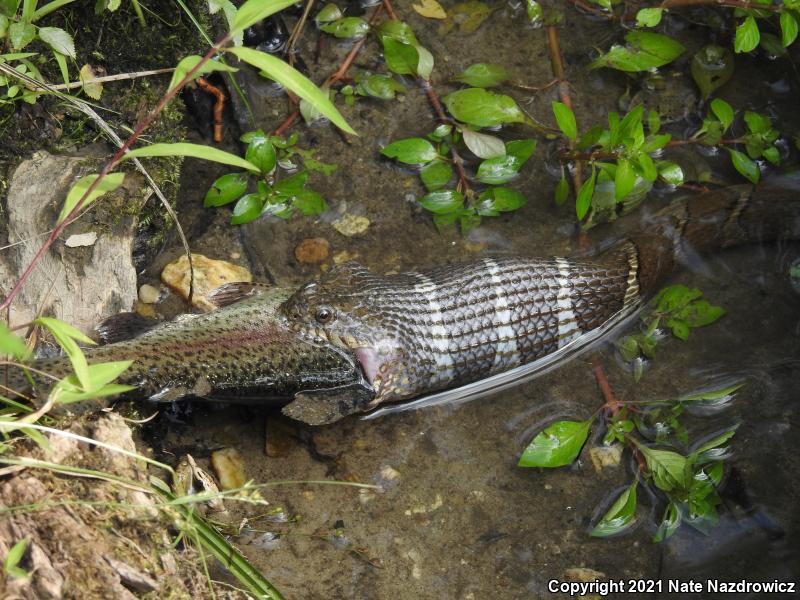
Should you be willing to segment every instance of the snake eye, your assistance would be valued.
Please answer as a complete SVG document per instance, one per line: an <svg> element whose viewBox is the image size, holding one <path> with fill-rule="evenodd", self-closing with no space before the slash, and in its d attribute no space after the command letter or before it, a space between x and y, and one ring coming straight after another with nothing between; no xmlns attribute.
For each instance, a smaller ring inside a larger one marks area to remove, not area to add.
<svg viewBox="0 0 800 600"><path fill-rule="evenodd" d="M325 324L331 321L333 317L333 311L328 308L324 307L317 310L315 316L316 320L321 324Z"/></svg>

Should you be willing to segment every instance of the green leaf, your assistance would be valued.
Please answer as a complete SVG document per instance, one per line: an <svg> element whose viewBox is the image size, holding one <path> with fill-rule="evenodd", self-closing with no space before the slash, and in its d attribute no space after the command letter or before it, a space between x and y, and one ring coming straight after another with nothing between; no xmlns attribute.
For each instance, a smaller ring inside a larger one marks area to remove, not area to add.
<svg viewBox="0 0 800 600"><path fill-rule="evenodd" d="M343 17L343 13L335 3L328 3L318 12L314 19L317 26L335 21Z"/></svg>
<svg viewBox="0 0 800 600"><path fill-rule="evenodd" d="M638 10L636 17L637 27L656 27L661 21L663 13L663 9L659 8L646 8Z"/></svg>
<svg viewBox="0 0 800 600"><path fill-rule="evenodd" d="M248 175L245 173L230 173L217 178L209 189L204 198L204 206L207 207L224 205L234 201L241 197L246 191L248 183Z"/></svg>
<svg viewBox="0 0 800 600"><path fill-rule="evenodd" d="M729 81L734 71L734 56L730 50L714 44L709 44L704 47L693 56L691 63L691 73L694 80L700 89L703 99L707 99L714 91Z"/></svg>
<svg viewBox="0 0 800 600"><path fill-rule="evenodd" d="M679 508L674 502L670 502L667 507L664 515L657 531L653 539L654 542L660 542L667 539L673 535L681 523L681 514Z"/></svg>
<svg viewBox="0 0 800 600"><path fill-rule="evenodd" d="M556 186L554 199L556 204L560 205L564 203L568 197L569 193L569 185L566 178L563 174Z"/></svg>
<svg viewBox="0 0 800 600"><path fill-rule="evenodd" d="M392 77L384 75L370 75L360 80L359 84L365 95L386 100L393 99L397 93L401 93L406 92L406 88Z"/></svg>
<svg viewBox="0 0 800 600"><path fill-rule="evenodd" d="M422 138L416 137L399 140L393 142L386 146L381 150L381 154L399 161L406 164L420 164L427 163L437 158L438 154L434 146L428 141Z"/></svg>
<svg viewBox="0 0 800 600"><path fill-rule="evenodd" d="M9 550L4 562L4 571L13 577L18 578L24 578L28 576L27 572L19 567L18 565L26 553L30 540L29 538L25 537L16 542Z"/></svg>
<svg viewBox="0 0 800 600"><path fill-rule="evenodd" d="M328 210L328 205L322 196L317 192L308 188L304 188L295 195L292 203L292 207L300 210L303 215L308 216L318 215Z"/></svg>
<svg viewBox="0 0 800 600"><path fill-rule="evenodd" d="M658 171L652 158L646 153L642 152L636 156L636 160L641 170L641 175L646 181L653 182L658 178ZM634 178L634 186L635 184L635 176Z"/></svg>
<svg viewBox="0 0 800 600"><path fill-rule="evenodd" d="M198 63L203 59L198 55L191 55L182 59L178 64L173 73L167 90L171 90L181 82L189 71L196 67ZM201 75L217 71L232 72L239 70L216 60L208 60L198 70L194 72L190 80L194 80Z"/></svg>
<svg viewBox="0 0 800 600"><path fill-rule="evenodd" d="M364 19L357 17L344 17L326 24L322 24L318 27L324 32L329 33L340 39L361 38L365 36L369 32L370 28L369 24Z"/></svg>
<svg viewBox="0 0 800 600"><path fill-rule="evenodd" d="M736 53L744 53L752 51L758 46L760 39L760 33L754 17L750 15L736 28L734 48Z"/></svg>
<svg viewBox="0 0 800 600"><path fill-rule="evenodd" d="M91 174L83 177L76 182L69 191L65 200L57 221L60 224L70 213L75 207L94 181L98 179L99 175ZM104 194L115 190L123 183L124 177L124 173L110 173L100 180L100 181L86 198L82 205L81 209L86 209L98 198Z"/></svg>
<svg viewBox="0 0 800 600"><path fill-rule="evenodd" d="M647 463L648 468L656 486L663 491L667 492L677 489L681 490L686 489L686 469L687 461L685 457L673 451L661 450L654 449L641 445L637 445L637 447L644 457Z"/></svg>
<svg viewBox="0 0 800 600"><path fill-rule="evenodd" d="M798 35L798 22L796 17L789 12L782 12L780 16L781 38L781 42L784 47L787 47L795 41Z"/></svg>
<svg viewBox="0 0 800 600"><path fill-rule="evenodd" d="M536 0L526 0L527 15L530 23L534 25L534 26L538 26L542 24L544 15L542 5Z"/></svg>
<svg viewBox="0 0 800 600"><path fill-rule="evenodd" d="M89 389L91 384L87 362L85 356L75 340L80 341L85 343L94 345L96 343L74 327L56 319L45 317L39 317L33 322L47 328L67 355L72 365L78 380L84 389Z"/></svg>
<svg viewBox="0 0 800 600"><path fill-rule="evenodd" d="M752 184L757 184L760 178L760 171L758 165L746 155L736 150L729 149L733 166L738 172L749 180Z"/></svg>
<svg viewBox="0 0 800 600"><path fill-rule="evenodd" d="M31 354L23 339L13 334L4 323L0 320L0 356L5 355L9 355L19 361L25 360Z"/></svg>
<svg viewBox="0 0 800 600"><path fill-rule="evenodd" d="M666 324L671 330L674 336L683 341L687 340L690 334L690 328L688 324L681 320L673 318L667 320Z"/></svg>
<svg viewBox="0 0 800 600"><path fill-rule="evenodd" d="M89 380L90 382L85 391L92 392L99 390L115 380L133 364L134 360L125 360L121 361L115 361L91 364L88 367Z"/></svg>
<svg viewBox="0 0 800 600"><path fill-rule="evenodd" d="M258 194L250 193L241 197L234 208L231 220L231 224L242 224L253 221L261 215L262 210L264 203Z"/></svg>
<svg viewBox="0 0 800 600"><path fill-rule="evenodd" d="M427 79L433 66L433 58L427 50L421 47L403 43L389 37L384 37L382 40L384 48L384 55L388 68L393 72L399 74L405 74L418 76Z"/></svg>
<svg viewBox="0 0 800 600"><path fill-rule="evenodd" d="M636 515L637 497L636 490L638 485L638 481L636 481L624 490L598 523L591 531L590 535L596 537L606 537L621 533L631 527L636 522Z"/></svg>
<svg viewBox="0 0 800 600"><path fill-rule="evenodd" d="M435 214L443 214L460 212L463 208L464 199L462 193L455 190L440 190L429 193L419 200L420 205L429 211Z"/></svg>
<svg viewBox="0 0 800 600"><path fill-rule="evenodd" d="M462 213L459 217L459 224L462 234L466 234L467 233L476 227L480 225L481 221L481 217L475 214L469 213Z"/></svg>
<svg viewBox="0 0 800 600"><path fill-rule="evenodd" d="M717 449L725 445L735 434L739 426L738 424L719 435L704 443L694 450L693 455L695 458L701 462L705 462L708 460L708 456L701 459L703 455L709 455L709 451Z"/></svg>
<svg viewBox="0 0 800 600"><path fill-rule="evenodd" d="M20 50L26 46L36 38L36 28L30 23L23 21L13 22L8 28L8 38L11 44L12 49L16 50Z"/></svg>
<svg viewBox="0 0 800 600"><path fill-rule="evenodd" d="M682 169L678 164L668 161L657 161L656 163L659 175L664 181L672 185L677 186L682 185L684 181L684 177Z"/></svg>
<svg viewBox="0 0 800 600"><path fill-rule="evenodd" d="M776 147L772 146L763 150L762 156L766 159L771 163L777 165L780 161L780 155L779 151Z"/></svg>
<svg viewBox="0 0 800 600"><path fill-rule="evenodd" d="M507 155L500 157L489 159L482 162L478 168L476 178L482 183L493 185L497 185L506 183L516 177L522 165L516 157Z"/></svg>
<svg viewBox="0 0 800 600"><path fill-rule="evenodd" d="M260 172L265 175L269 174L275 169L277 162L277 153L268 135L256 135L250 141L245 153L245 160L259 168Z"/></svg>
<svg viewBox="0 0 800 600"><path fill-rule="evenodd" d="M422 181L428 191L434 191L446 186L451 180L453 173L453 168L449 163L440 161L433 161L421 169L420 176Z"/></svg>
<svg viewBox="0 0 800 600"><path fill-rule="evenodd" d="M648 129L651 135L657 134L660 129L661 125L661 119L659 113L656 111L650 110L648 113Z"/></svg>
<svg viewBox="0 0 800 600"><path fill-rule="evenodd" d="M525 116L511 97L479 88L467 88L450 94L444 97L444 102L448 110L457 120L479 127L489 127L509 123L522 123L526 121Z"/></svg>
<svg viewBox="0 0 800 600"><path fill-rule="evenodd" d="M506 68L499 65L484 63L478 63L470 66L452 80L458 82L474 87L481 88L495 87L507 81L510 77L510 73Z"/></svg>
<svg viewBox="0 0 800 600"><path fill-rule="evenodd" d="M505 212L510 212L516 210L525 204L527 200L521 193L514 189L503 187L493 187L482 192L479 196L479 202L476 208L479 215L484 216L496 216L500 213Z"/></svg>
<svg viewBox="0 0 800 600"><path fill-rule="evenodd" d="M713 99L710 106L711 110L716 117L723 125L723 130L727 130L733 122L734 118L734 111L730 104L719 98Z"/></svg>
<svg viewBox="0 0 800 600"><path fill-rule="evenodd" d="M771 128L771 122L769 118L756 112L746 111L744 115L744 119L747 124L750 131L757 134L766 134Z"/></svg>
<svg viewBox="0 0 800 600"><path fill-rule="evenodd" d="M674 313L674 317L683 321L690 327L699 327L711 324L717 320L726 313L725 309L711 304L705 300L700 299L689 304Z"/></svg>
<svg viewBox="0 0 800 600"><path fill-rule="evenodd" d="M731 396L736 391L745 385L744 381L719 389L707 390L689 395L680 397L678 402L693 402L716 401Z"/></svg>
<svg viewBox="0 0 800 600"><path fill-rule="evenodd" d="M377 28L377 32L383 43L385 43L384 38L388 38L406 45L411 45L413 46L417 44L417 40L412 30L408 24L399 20L388 19L383 21Z"/></svg>
<svg viewBox="0 0 800 600"><path fill-rule="evenodd" d="M590 68L608 67L628 72L637 72L659 67L672 62L686 50L682 45L669 37L661 34L636 30L628 33L625 37L627 46L613 46L606 54L602 55L591 64Z"/></svg>
<svg viewBox="0 0 800 600"><path fill-rule="evenodd" d="M498 157L504 157L506 153L506 147L502 140L494 136L473 131L466 128L460 128L463 140L468 149L479 158L488 159Z"/></svg>
<svg viewBox="0 0 800 600"><path fill-rule="evenodd" d="M429 80L434 64L434 59L432 54L425 48L421 46L414 46L418 54L418 61L416 69L416 72L419 77L425 80Z"/></svg>
<svg viewBox="0 0 800 600"><path fill-rule="evenodd" d="M68 67L65 56L58 52L53 49L53 55L58 65L62 78L63 82L66 84L70 83L69 72Z"/></svg>
<svg viewBox="0 0 800 600"><path fill-rule="evenodd" d="M552 108L558 125L564 135L571 140L577 140L577 126L574 114L571 108L561 102L553 101L552 104Z"/></svg>
<svg viewBox="0 0 800 600"><path fill-rule="evenodd" d="M308 171L300 171L275 183L274 188L274 193L280 196L289 197L297 195L304 189L308 176Z"/></svg>
<svg viewBox="0 0 800 600"><path fill-rule="evenodd" d="M246 0L237 11L233 24L230 30L231 34L239 32L275 13L294 4L296 0Z"/></svg>
<svg viewBox="0 0 800 600"><path fill-rule="evenodd" d="M123 160L135 157L158 157L187 156L207 160L245 169L255 173L259 173L259 167L240 157L213 147L189 143L181 142L179 143L157 143L135 149L125 154Z"/></svg>
<svg viewBox="0 0 800 600"><path fill-rule="evenodd" d="M576 199L576 213L578 220L582 220L585 216L589 209L591 204L591 200L594 193L597 171L593 169L591 175L581 186Z"/></svg>
<svg viewBox="0 0 800 600"><path fill-rule="evenodd" d="M41 27L38 31L38 35L41 40L50 46L53 50L73 59L76 58L74 42L72 36L62 29L54 27Z"/></svg>
<svg viewBox="0 0 800 600"><path fill-rule="evenodd" d="M526 139L522 140L513 140L506 143L506 154L515 157L523 164L532 156L535 150L537 142L532 139Z"/></svg>
<svg viewBox="0 0 800 600"><path fill-rule="evenodd" d="M0 12L0 39L5 38L7 33L10 22L8 18Z"/></svg>
<svg viewBox="0 0 800 600"><path fill-rule="evenodd" d="M571 464L578 456L588 436L593 418L585 421L558 421L549 426L537 435L524 451L518 463L521 467L546 467L553 468Z"/></svg>
<svg viewBox="0 0 800 600"><path fill-rule="evenodd" d="M615 177L615 199L618 203L629 194L633 189L636 182L636 174L629 160L620 158L617 163L617 167Z"/></svg>
<svg viewBox="0 0 800 600"><path fill-rule="evenodd" d="M315 107L333 123L345 132L356 135L355 131L350 127L331 101L327 93L322 90L306 77L283 61L268 54L251 48L239 47L226 50L259 69L268 77L276 81ZM247 4L256 0L248 0Z"/></svg>

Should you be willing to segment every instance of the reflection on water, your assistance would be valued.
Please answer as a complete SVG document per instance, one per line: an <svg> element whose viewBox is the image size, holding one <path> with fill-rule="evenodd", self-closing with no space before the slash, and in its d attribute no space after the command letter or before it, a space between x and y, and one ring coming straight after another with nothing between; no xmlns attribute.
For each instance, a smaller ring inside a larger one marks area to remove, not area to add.
<svg viewBox="0 0 800 600"><path fill-rule="evenodd" d="M639 527L621 538L589 538L590 523L613 492L631 483L633 466L626 454L618 467L595 467L586 448L575 465L551 471L516 467L522 449L543 423L558 418L588 418L602 402L586 357L502 393L455 407L441 406L364 421L353 417L327 427L311 428L290 421L276 411L232 407L221 410L196 404L183 425L171 424L164 449L235 446L246 461L247 475L258 481L331 479L378 484L381 490L315 485L269 488L264 495L290 519L258 518L258 510L246 505L232 507L232 523L251 518L238 541L245 552L289 598L526 598L548 596L548 581L566 576L663 579L788 580L800 575L797 507L800 485L797 388L800 348L797 278L789 280L790 265L797 271L798 244L736 249L676 274L672 281L701 289L710 302L723 306L728 314L712 327L694 331L688 341L666 340L638 385L618 363L609 344L597 350L617 394L624 399L674 398L718 382L721 377L746 377L748 384L723 406L686 417L691 441L741 421L732 445L720 522L707 536L683 526L666 544L651 543L661 510L640 486ZM334 232L327 221L260 222L235 231L216 223L192 243L196 250L223 257L239 232L256 273L270 280L297 283L319 273L294 261L293 249L302 239L320 236L331 240L332 254L345 250L378 271L406 269L510 250L531 256L569 253L573 218L569 207L556 208L550 199L556 179L543 164L549 150L542 140L530 170L513 183L532 199L520 213L491 221L464 239L454 232L435 233L428 216L418 212L403 198L421 192L408 174L389 169L378 160L378 141L425 133L430 127L422 93L412 90L401 104L382 105L366 100L349 117L356 120L361 139L350 146L325 127L310 132L323 161L339 162L340 169L322 185L334 211L357 206L373 223L365 234L347 238ZM425 20L406 15L436 57L442 80L476 61L503 63L532 83L551 80L543 32L517 27L506 8L487 21L476 36L439 38ZM627 85L621 74L575 69L571 79L580 121L601 123ZM567 11L565 50L567 63L585 64L588 46L604 38L599 25ZM529 108L538 119L548 121L551 95L534 96ZM784 73L772 83L774 93L796 94L796 83L785 83ZM185 213L197 210L203 191L187 189ZM729 83L732 95L751 97L746 81ZM747 57L737 57L737 69L753 73ZM479 39L508 40L508 44L478 44ZM776 111L787 98L776 96L771 102ZM590 443L601 443L596 431Z"/></svg>

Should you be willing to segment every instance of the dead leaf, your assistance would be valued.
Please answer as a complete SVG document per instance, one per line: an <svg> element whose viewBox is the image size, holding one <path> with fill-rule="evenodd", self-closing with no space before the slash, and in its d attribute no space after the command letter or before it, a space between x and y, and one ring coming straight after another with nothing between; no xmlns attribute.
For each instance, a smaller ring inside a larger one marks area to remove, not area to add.
<svg viewBox="0 0 800 600"><path fill-rule="evenodd" d="M451 31L454 27L458 28L459 33L464 34L470 34L477 30L495 9L482 2L475 0L467 0L469 1L459 3L451 7L447 19L441 25L439 29L439 35L445 35Z"/></svg>
<svg viewBox="0 0 800 600"><path fill-rule="evenodd" d="M97 77L97 75L89 64L85 64L80 70L79 74L84 92L91 98L98 101L102 95L103 87L102 83L94 81Z"/></svg>
<svg viewBox="0 0 800 600"><path fill-rule="evenodd" d="M434 19L447 19L447 13L437 0L421 0L421 3L412 5L413 10L424 17Z"/></svg>

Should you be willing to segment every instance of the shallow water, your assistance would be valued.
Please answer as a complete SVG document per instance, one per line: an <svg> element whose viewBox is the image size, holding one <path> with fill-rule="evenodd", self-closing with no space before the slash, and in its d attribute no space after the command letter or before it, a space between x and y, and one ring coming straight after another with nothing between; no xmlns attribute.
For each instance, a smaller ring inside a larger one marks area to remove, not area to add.
<svg viewBox="0 0 800 600"><path fill-rule="evenodd" d="M633 469L626 454L621 465L596 472L585 450L575 466L549 471L519 468L515 465L524 446L544 423L561 417L586 418L602 403L586 356L512 391L461 406L402 413L370 421L349 418L331 426L312 428L288 420L277 411L198 405L160 441L164 450L192 452L199 459L216 447L233 446L244 456L248 475L258 482L287 479L352 481L379 484L381 491L319 485L268 488L264 496L300 521L281 524L254 519L236 540L247 556L289 598L549 598L548 583L576 566L598 571L600 579L651 579L663 581L663 597L671 597L666 580L797 580L800 576L798 501L800 490L797 381L800 374L800 319L798 298L786 275L800 245L785 244L735 249L675 274L670 282L702 288L706 298L729 311L719 323L693 332L688 342L672 340L660 346L657 359L638 385L618 364L610 345L597 350L617 394L626 400L678 397L722 376L746 376L748 382L729 409L715 416L687 420L692 440L741 420L727 467L732 472L720 525L706 537L684 526L665 544L650 542L658 520L645 493L640 495L640 525L628 535L603 540L589 537L590 521L605 502L633 479ZM192 236L192 250L246 264L261 278L294 285L320 273L317 267L297 264L292 251L306 237L326 237L334 254L345 250L376 271L387 271L464 260L487 253L510 252L528 255L567 254L573 248L573 209L553 206L552 146L541 138L536 154L514 185L531 199L517 214L488 220L465 238L454 232L437 233L429 218L408 199L422 195L418 180L377 159L380 145L401 137L424 134L435 126L422 93L411 86L403 102L383 104L368 99L343 113L362 135L348 144L328 126L298 127L300 145L319 148L319 159L341 165L333 177L312 179L330 202L332 211L315 220L261 221L238 229L226 226L227 212L200 210L201 197L218 172L190 161L183 182L182 220ZM477 61L505 64L530 85L552 80L543 31L522 26L521 13L498 3L498 9L474 35L436 38L435 26L402 7L398 10L437 59L437 83ZM626 88L625 76L605 70L586 72L591 47L611 44L610 28L567 9L560 38L581 128L600 122ZM777 62L762 68L747 57L737 57L738 76L720 94L737 106L774 111L791 131L798 116L784 109L797 100L796 79L780 95L775 90L787 70ZM334 231L329 223L342 214L366 215L372 222L366 233L349 239ZM532 97L508 90L538 119L548 122L553 89ZM346 51L328 38L319 65L307 60L314 73L328 73ZM670 26L690 50L698 48L704 31L677 20ZM273 128L283 114L283 103L271 97L259 111L264 129ZM379 70L372 41L355 65ZM145 276L147 280L180 251L177 246L167 249ZM233 521L263 513L261 507L235 507ZM706 158L718 174L738 183L725 164ZM517 129L502 133L511 140L526 133ZM313 56L312 34L302 55ZM753 89L772 91L756 99L750 96ZM747 79L759 68L759 84ZM613 237L616 225L599 233ZM455 88L436 83L442 94ZM671 130L681 136L685 123ZM652 207L664 201L654 194Z"/></svg>

